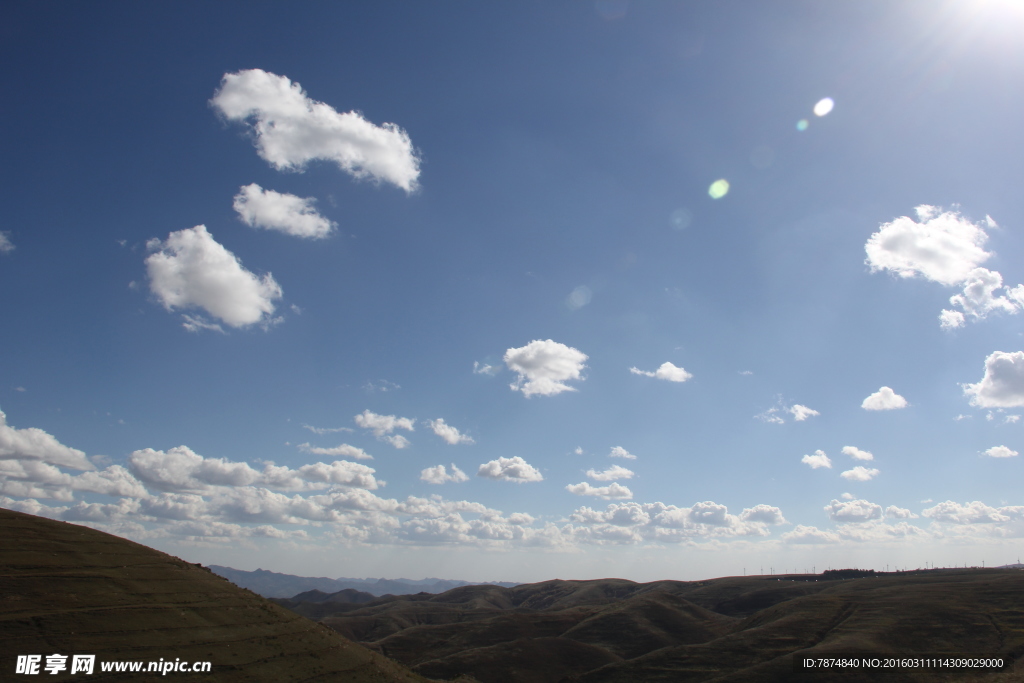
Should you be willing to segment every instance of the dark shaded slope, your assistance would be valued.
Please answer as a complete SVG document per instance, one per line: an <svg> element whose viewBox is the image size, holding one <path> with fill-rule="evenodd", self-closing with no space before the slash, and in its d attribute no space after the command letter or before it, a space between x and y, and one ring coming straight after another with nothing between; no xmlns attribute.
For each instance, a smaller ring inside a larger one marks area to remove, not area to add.
<svg viewBox="0 0 1024 683"><path fill-rule="evenodd" d="M981 673L943 673L932 671L794 673L792 657L844 653L904 655L942 653L1000 656L1014 663L1024 657L1024 572L1009 570L940 570L837 580L817 580L813 577L734 577L698 582L660 581L642 585L618 579L591 581L551 581L514 587L468 586L439 595L388 596L363 605L339 604L323 623L429 676L449 676L465 671L485 683L600 683L730 681L907 681L977 680ZM1022 674L1001 673L992 681L1024 681Z"/></svg>
<svg viewBox="0 0 1024 683"><path fill-rule="evenodd" d="M141 545L85 527L0 509L0 679L13 679L17 654L96 654L98 666L89 680L169 680L156 674L101 673L99 662L114 660L156 661L160 659L212 662L212 674L167 674L179 681L328 681L424 683L425 679L394 662L231 583L205 569ZM46 681L83 677L65 672L53 675L41 672Z"/></svg>

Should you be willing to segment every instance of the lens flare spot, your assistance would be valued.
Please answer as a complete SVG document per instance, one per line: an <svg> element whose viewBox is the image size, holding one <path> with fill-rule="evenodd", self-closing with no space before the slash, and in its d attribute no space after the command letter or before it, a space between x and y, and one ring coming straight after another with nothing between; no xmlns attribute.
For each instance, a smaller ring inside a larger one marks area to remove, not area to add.
<svg viewBox="0 0 1024 683"><path fill-rule="evenodd" d="M592 290L584 284L574 289L567 298L566 303L567 307L571 310L577 310L590 303L592 296Z"/></svg>
<svg viewBox="0 0 1024 683"><path fill-rule="evenodd" d="M796 129L801 132L807 130L809 123L806 119L800 119L796 124Z"/></svg>
<svg viewBox="0 0 1024 683"><path fill-rule="evenodd" d="M710 186L708 192L710 197L717 200L723 197L728 193L730 186L728 181L724 179L720 179L713 182Z"/></svg>
<svg viewBox="0 0 1024 683"><path fill-rule="evenodd" d="M687 208L679 208L670 213L670 223L675 230L683 230L687 228L691 225L693 218L692 214Z"/></svg>
<svg viewBox="0 0 1024 683"><path fill-rule="evenodd" d="M830 98L826 97L817 102L814 106L813 111L816 116L823 117L832 111L834 107L834 101Z"/></svg>

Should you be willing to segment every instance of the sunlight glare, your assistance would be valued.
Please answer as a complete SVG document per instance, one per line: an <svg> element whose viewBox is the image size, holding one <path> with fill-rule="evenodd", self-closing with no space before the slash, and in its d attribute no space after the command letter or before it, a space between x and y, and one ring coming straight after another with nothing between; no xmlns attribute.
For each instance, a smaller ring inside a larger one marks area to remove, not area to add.
<svg viewBox="0 0 1024 683"><path fill-rule="evenodd" d="M713 182L709 188L708 192L711 197L712 198L717 200L725 196L729 190L729 182L724 179L720 179Z"/></svg>
<svg viewBox="0 0 1024 683"><path fill-rule="evenodd" d="M813 111L816 116L822 117L831 112L834 106L834 102L831 98L827 97L817 102L814 106Z"/></svg>

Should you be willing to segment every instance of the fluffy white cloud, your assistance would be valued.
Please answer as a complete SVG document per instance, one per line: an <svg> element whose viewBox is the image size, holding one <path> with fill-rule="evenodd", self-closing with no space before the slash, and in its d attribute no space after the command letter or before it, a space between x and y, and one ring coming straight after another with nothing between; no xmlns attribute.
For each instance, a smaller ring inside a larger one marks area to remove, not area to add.
<svg viewBox="0 0 1024 683"><path fill-rule="evenodd" d="M983 268L976 268L970 273L965 282L962 294L955 295L950 298L950 303L963 309L965 313L976 319L984 319L990 312L1000 311L1013 314L1019 311L1018 305L1004 296L996 296L995 291L1004 287L1001 273Z"/></svg>
<svg viewBox="0 0 1024 683"><path fill-rule="evenodd" d="M904 278L918 276L949 286L963 285L962 293L950 297L950 303L963 311L943 309L939 316L940 326L948 330L963 327L966 313L977 321L996 311L1016 314L1024 303L1024 286L1005 288L1005 296L996 292L1004 288L1002 274L979 267L992 255L982 249L988 237L982 225L972 223L955 211L943 211L936 207L924 205L917 207L918 221L904 216L881 226L880 230L869 238L865 248L872 271L889 270ZM995 227L995 222L986 216L987 227Z"/></svg>
<svg viewBox="0 0 1024 683"><path fill-rule="evenodd" d="M309 99L299 84L286 77L256 69L224 74L220 88L211 100L211 105L229 121L250 121L258 154L277 170L301 170L312 160L328 160L355 177L389 182L409 192L416 189L420 163L407 133L392 122L376 126L357 112L340 113L327 104Z"/></svg>
<svg viewBox="0 0 1024 683"><path fill-rule="evenodd" d="M693 375L682 368L676 366L670 362L665 362L655 371L642 371L635 367L629 369L631 373L674 382L684 382L693 377Z"/></svg>
<svg viewBox="0 0 1024 683"><path fill-rule="evenodd" d="M994 458L1006 458L1018 456L1019 453L1005 446L994 446L983 452L987 455Z"/></svg>
<svg viewBox="0 0 1024 683"><path fill-rule="evenodd" d="M636 474L632 471L619 465L615 465L603 471L598 471L591 469L585 473L588 477L597 481L612 481L618 479L630 479Z"/></svg>
<svg viewBox="0 0 1024 683"><path fill-rule="evenodd" d="M985 359L985 372L981 382L963 385L964 393L972 397L969 402L974 406L991 408L1024 406L1024 351L1010 352L995 351Z"/></svg>
<svg viewBox="0 0 1024 683"><path fill-rule="evenodd" d="M484 363L480 363L474 360L473 369L473 374L482 374L490 376L497 374L500 370L500 368Z"/></svg>
<svg viewBox="0 0 1024 683"><path fill-rule="evenodd" d="M904 278L919 276L947 285L953 285L965 281L971 272L992 255L982 249L988 236L982 227L974 224L955 211L943 211L937 207L923 205L916 208L918 220L903 216L883 225L868 240L864 248L868 257L866 261L873 271L888 270Z"/></svg>
<svg viewBox="0 0 1024 683"><path fill-rule="evenodd" d="M885 509L884 516L891 519L906 519L917 518L920 516L907 509L894 506L890 506Z"/></svg>
<svg viewBox="0 0 1024 683"><path fill-rule="evenodd" d="M282 296L282 290L271 274L258 277L243 267L237 257L216 241L202 224L193 228L170 233L166 241L150 240L148 246L155 251L145 259L151 289L167 309L198 307L233 327L242 327L262 322L268 322L275 309L272 301Z"/></svg>
<svg viewBox="0 0 1024 683"><path fill-rule="evenodd" d="M825 453L825 452L819 449L812 455L804 455L801 460L802 463L809 465L812 469L825 468L832 468L832 462Z"/></svg>
<svg viewBox="0 0 1024 683"><path fill-rule="evenodd" d="M399 417L393 415L381 415L374 413L367 409L362 414L356 415L354 419L357 425L367 429L371 429L379 440L389 443L396 448L401 449L411 444L403 435L390 435L394 430L399 429L414 431L415 419Z"/></svg>
<svg viewBox="0 0 1024 683"><path fill-rule="evenodd" d="M795 404L787 410L794 416L794 421L804 421L809 417L821 415L819 412L808 407L799 404Z"/></svg>
<svg viewBox="0 0 1024 683"><path fill-rule="evenodd" d="M857 466L849 470L842 472L840 476L849 481L864 482L872 479L879 474L879 470L874 468L867 468L863 466Z"/></svg>
<svg viewBox="0 0 1024 683"><path fill-rule="evenodd" d="M633 495L631 491L628 487L621 485L616 482L604 487L595 487L587 482L580 482L582 483L566 485L565 489L574 495L589 496L595 496L606 500L619 499L631 499Z"/></svg>
<svg viewBox="0 0 1024 683"><path fill-rule="evenodd" d="M57 466L37 460L0 459L0 493L23 497L33 497L69 501L74 499L73 491L82 491L114 496L138 497L148 495L143 485L121 466L113 465L101 471L88 471L78 475L72 475L62 472Z"/></svg>
<svg viewBox="0 0 1024 683"><path fill-rule="evenodd" d="M452 482L457 483L467 481L468 477L463 471L453 464L451 464L451 472L447 471L444 465L427 468L421 471L420 480L433 484L442 484L448 482Z"/></svg>
<svg viewBox="0 0 1024 683"><path fill-rule="evenodd" d="M608 457L615 457L624 459L633 460L637 459L636 455L632 454L625 449L620 446L612 447Z"/></svg>
<svg viewBox="0 0 1024 683"><path fill-rule="evenodd" d="M549 340L534 340L523 347L508 349L504 356L504 361L509 369L519 374L517 381L509 386L515 391L521 391L527 397L534 395L550 396L566 391L577 391L564 382L571 380L580 380L588 356L577 349Z"/></svg>
<svg viewBox="0 0 1024 683"><path fill-rule="evenodd" d="M828 531L820 530L813 526L797 525L794 529L781 535L781 539L786 543L791 544L822 544L837 543L841 541L840 537L835 533Z"/></svg>
<svg viewBox="0 0 1024 683"><path fill-rule="evenodd" d="M955 329L964 326L965 320L963 313L946 309L942 309L939 316L940 324L941 329Z"/></svg>
<svg viewBox="0 0 1024 683"><path fill-rule="evenodd" d="M205 493L216 487L238 487L261 486L285 490L315 489L338 485L376 490L378 484L373 475L374 469L349 461L321 462L304 465L296 469L267 464L261 472L244 462L233 462L220 458L205 458L184 445L163 451L148 448L134 451L129 457L129 468L137 478L158 490L179 493Z"/></svg>
<svg viewBox="0 0 1024 683"><path fill-rule="evenodd" d="M331 234L336 224L320 215L314 207L315 198L303 198L293 195L264 189L256 183L241 187L239 192L234 198L233 207L242 221L251 227L273 230L301 238L318 239L325 238Z"/></svg>
<svg viewBox="0 0 1024 683"><path fill-rule="evenodd" d="M852 446L845 446L842 450L842 454L848 455L856 460L865 461L871 461L875 458L871 452L864 451Z"/></svg>
<svg viewBox="0 0 1024 683"><path fill-rule="evenodd" d="M824 509L832 520L837 522L854 523L865 522L882 518L883 512L881 506L862 499L843 501L833 499Z"/></svg>
<svg viewBox="0 0 1024 683"><path fill-rule="evenodd" d="M10 239L9 233L5 232L0 232L0 253L8 253L14 250L15 246Z"/></svg>
<svg viewBox="0 0 1024 683"><path fill-rule="evenodd" d="M6 421L6 415L0 410L0 459L34 460L79 470L94 470L95 466L88 460L84 452L61 444L55 437L38 428L28 428L18 429L8 425Z"/></svg>
<svg viewBox="0 0 1024 683"><path fill-rule="evenodd" d="M513 481L518 483L542 481L543 477L537 469L530 465L520 456L509 458L501 457L480 465L478 471L478 476L498 480Z"/></svg>
<svg viewBox="0 0 1024 683"><path fill-rule="evenodd" d="M1015 513L1013 517L1019 511L1015 508L993 508L979 501L961 504L949 500L922 511L922 515L936 521L957 524L1000 523L1008 521L1012 518L1007 512Z"/></svg>
<svg viewBox="0 0 1024 683"><path fill-rule="evenodd" d="M447 443L451 445L464 444L472 444L476 442L467 435L460 433L458 429L453 426L446 424L444 420L441 418L427 422L435 434L440 437Z"/></svg>
<svg viewBox="0 0 1024 683"><path fill-rule="evenodd" d="M316 447L312 446L308 443L303 443L298 446L299 449L312 454L333 457L347 457L359 460L370 460L374 457L363 450L363 449L346 444L342 444L336 447L328 448Z"/></svg>
<svg viewBox="0 0 1024 683"><path fill-rule="evenodd" d="M781 510L777 507L764 504L758 504L751 508L745 508L739 516L742 521L759 522L774 525L786 524L786 521L782 514Z"/></svg>
<svg viewBox="0 0 1024 683"><path fill-rule="evenodd" d="M862 401L861 405L862 409L874 411L900 409L907 406L907 402L905 398L897 394L889 387L883 386L876 392L870 395Z"/></svg>

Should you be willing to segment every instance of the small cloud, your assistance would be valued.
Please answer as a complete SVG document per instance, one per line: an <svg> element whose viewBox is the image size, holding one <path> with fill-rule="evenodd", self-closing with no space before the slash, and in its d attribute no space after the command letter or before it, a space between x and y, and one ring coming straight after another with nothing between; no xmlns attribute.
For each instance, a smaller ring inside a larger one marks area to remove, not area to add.
<svg viewBox="0 0 1024 683"><path fill-rule="evenodd" d="M862 409L874 411L901 409L908 405L905 398L897 394L889 387L883 386L876 392L864 399L861 405Z"/></svg>
<svg viewBox="0 0 1024 683"><path fill-rule="evenodd" d="M595 487L587 482L580 482L582 483L566 485L565 489L574 495L587 496L593 496L608 500L617 500L630 499L634 496L629 488L614 482L608 486L602 487Z"/></svg>
<svg viewBox="0 0 1024 683"><path fill-rule="evenodd" d="M15 391L21 392L25 392L26 390L24 387L20 386L16 387L15 386Z"/></svg>
<svg viewBox="0 0 1024 683"><path fill-rule="evenodd" d="M411 443L407 438L401 435L392 435L390 436L382 437L381 440L387 442L397 449L403 449L409 446Z"/></svg>
<svg viewBox="0 0 1024 683"><path fill-rule="evenodd" d="M757 419L770 424L784 424L785 420L779 415L780 411L779 407L773 407L760 414L753 416Z"/></svg>
<svg viewBox="0 0 1024 683"><path fill-rule="evenodd" d="M567 391L577 391L565 383L570 380L582 380L581 372L586 368L585 362L589 357L577 349L549 340L534 340L523 347L508 349L503 357L508 368L518 374L518 380L509 387L514 391L520 391L528 398L534 395L551 396Z"/></svg>
<svg viewBox="0 0 1024 683"><path fill-rule="evenodd" d="M583 447L577 447L574 451L575 454L578 455L582 455L584 452L582 448Z"/></svg>
<svg viewBox="0 0 1024 683"><path fill-rule="evenodd" d="M819 412L808 407L799 404L795 404L787 410L794 416L794 421L804 421L809 417L821 415Z"/></svg>
<svg viewBox="0 0 1024 683"><path fill-rule="evenodd" d="M1006 458L1018 456L1019 453L1005 446L995 446L984 451L985 455L995 458Z"/></svg>
<svg viewBox="0 0 1024 683"><path fill-rule="evenodd" d="M908 509L900 508L896 506L890 506L885 509L884 514L885 517L895 519L910 519L919 518L919 516Z"/></svg>
<svg viewBox="0 0 1024 683"><path fill-rule="evenodd" d="M1019 422L1021 415L1007 415L1004 419L1004 423L1015 423Z"/></svg>
<svg viewBox="0 0 1024 683"><path fill-rule="evenodd" d="M665 362L655 371L642 371L635 367L631 367L629 371L634 374L675 382L684 382L693 377L693 375L682 368L676 366L670 362Z"/></svg>
<svg viewBox="0 0 1024 683"><path fill-rule="evenodd" d="M355 432L352 428L345 427L329 428L321 428L303 424L302 427L316 434L321 435L332 433L345 432Z"/></svg>
<svg viewBox="0 0 1024 683"><path fill-rule="evenodd" d="M636 475L634 472L628 469L618 465L615 465L603 471L596 471L592 468L586 472L587 477L597 481L611 481L619 479L629 479Z"/></svg>
<svg viewBox="0 0 1024 683"><path fill-rule="evenodd" d="M478 362L474 361L473 366L473 374L483 374L493 376L497 374L500 370L500 368L487 364L482 364Z"/></svg>
<svg viewBox="0 0 1024 683"><path fill-rule="evenodd" d="M962 312L943 309L940 313L939 317L941 329L948 330L956 329L964 326L966 320Z"/></svg>
<svg viewBox="0 0 1024 683"><path fill-rule="evenodd" d="M819 449L812 455L804 455L801 460L802 463L809 465L812 469L825 468L832 468L832 462L825 453L825 452Z"/></svg>
<svg viewBox="0 0 1024 683"><path fill-rule="evenodd" d="M304 443L297 446L301 450L312 454L335 457L347 457L359 460L364 460L373 459L373 457L360 448L346 444L342 444L336 447L328 448L315 447L308 443Z"/></svg>
<svg viewBox="0 0 1024 683"><path fill-rule="evenodd" d="M843 500L851 500L855 499L855 498L854 494L846 492L848 493L845 493L841 494L840 498Z"/></svg>
<svg viewBox="0 0 1024 683"><path fill-rule="evenodd" d="M630 453L625 449L619 446L615 446L617 447L612 447L608 457L614 457L626 459L633 460L637 459L637 456Z"/></svg>
<svg viewBox="0 0 1024 683"><path fill-rule="evenodd" d="M970 396L971 405L984 408L1010 408L1024 406L1024 351L1010 352L995 351L985 358L985 370L983 378L977 383L962 385L964 394Z"/></svg>
<svg viewBox="0 0 1024 683"><path fill-rule="evenodd" d="M362 388L369 393L378 392L386 393L387 392L397 390L402 387L396 383L383 379L376 382L368 381Z"/></svg>
<svg viewBox="0 0 1024 683"><path fill-rule="evenodd" d="M213 323L198 315L183 314L182 317L184 321L182 325L188 332L198 332L201 330L206 330L218 332L222 334L227 334L219 324Z"/></svg>
<svg viewBox="0 0 1024 683"><path fill-rule="evenodd" d="M751 371L747 370L742 370L744 371L738 371L738 375L739 374L743 376L749 376L755 374Z"/></svg>
<svg viewBox="0 0 1024 683"><path fill-rule="evenodd" d="M953 419L956 421L961 421L966 419L970 419L974 416L969 415L959 414Z"/></svg>
<svg viewBox="0 0 1024 683"><path fill-rule="evenodd" d="M477 475L481 477L498 480L510 481L518 483L535 482L542 481L543 477L539 471L519 456L511 458L500 457L479 466Z"/></svg>
<svg viewBox="0 0 1024 683"><path fill-rule="evenodd" d="M292 304L291 303L290 308L294 314L295 313L297 315L301 315L303 311L298 305Z"/></svg>
<svg viewBox="0 0 1024 683"><path fill-rule="evenodd" d="M474 444L475 442L472 438L467 435L460 433L458 429L453 426L446 424L443 419L440 418L427 422L436 435L440 437L447 443L451 445L464 444Z"/></svg>
<svg viewBox="0 0 1024 683"><path fill-rule="evenodd" d="M400 435L390 435L396 429L402 429L414 432L414 419L399 417L392 415L381 415L373 413L367 409L362 414L356 415L354 419L357 425L367 429L371 429L378 440L384 441L399 449L407 447L410 443L406 438Z"/></svg>
<svg viewBox="0 0 1024 683"><path fill-rule="evenodd" d="M875 458L871 452L864 451L852 446L844 446L841 452L857 460L866 461L871 461Z"/></svg>
<svg viewBox="0 0 1024 683"><path fill-rule="evenodd" d="M447 471L444 465L427 468L421 471L420 480L433 484L441 485L447 482L458 483L468 481L469 477L455 465L451 464L451 472Z"/></svg>
<svg viewBox="0 0 1024 683"><path fill-rule="evenodd" d="M857 466L849 470L842 472L840 476L849 481L864 482L869 481L879 474L879 470L874 468L867 468L863 466Z"/></svg>
<svg viewBox="0 0 1024 683"><path fill-rule="evenodd" d="M6 232L0 232L0 253L8 253L14 250L15 246L10 239L10 233Z"/></svg>
<svg viewBox="0 0 1024 683"><path fill-rule="evenodd" d="M846 501L833 500L824 509L832 521L843 523L856 523L865 522L881 518L883 514L882 506L861 499Z"/></svg>
<svg viewBox="0 0 1024 683"><path fill-rule="evenodd" d="M292 236L309 239L322 239L327 237L334 231L336 224L320 215L314 207L315 198L303 198L293 195L265 189L255 183L241 187L239 193L234 197L233 208L245 224L251 227L278 231Z"/></svg>

